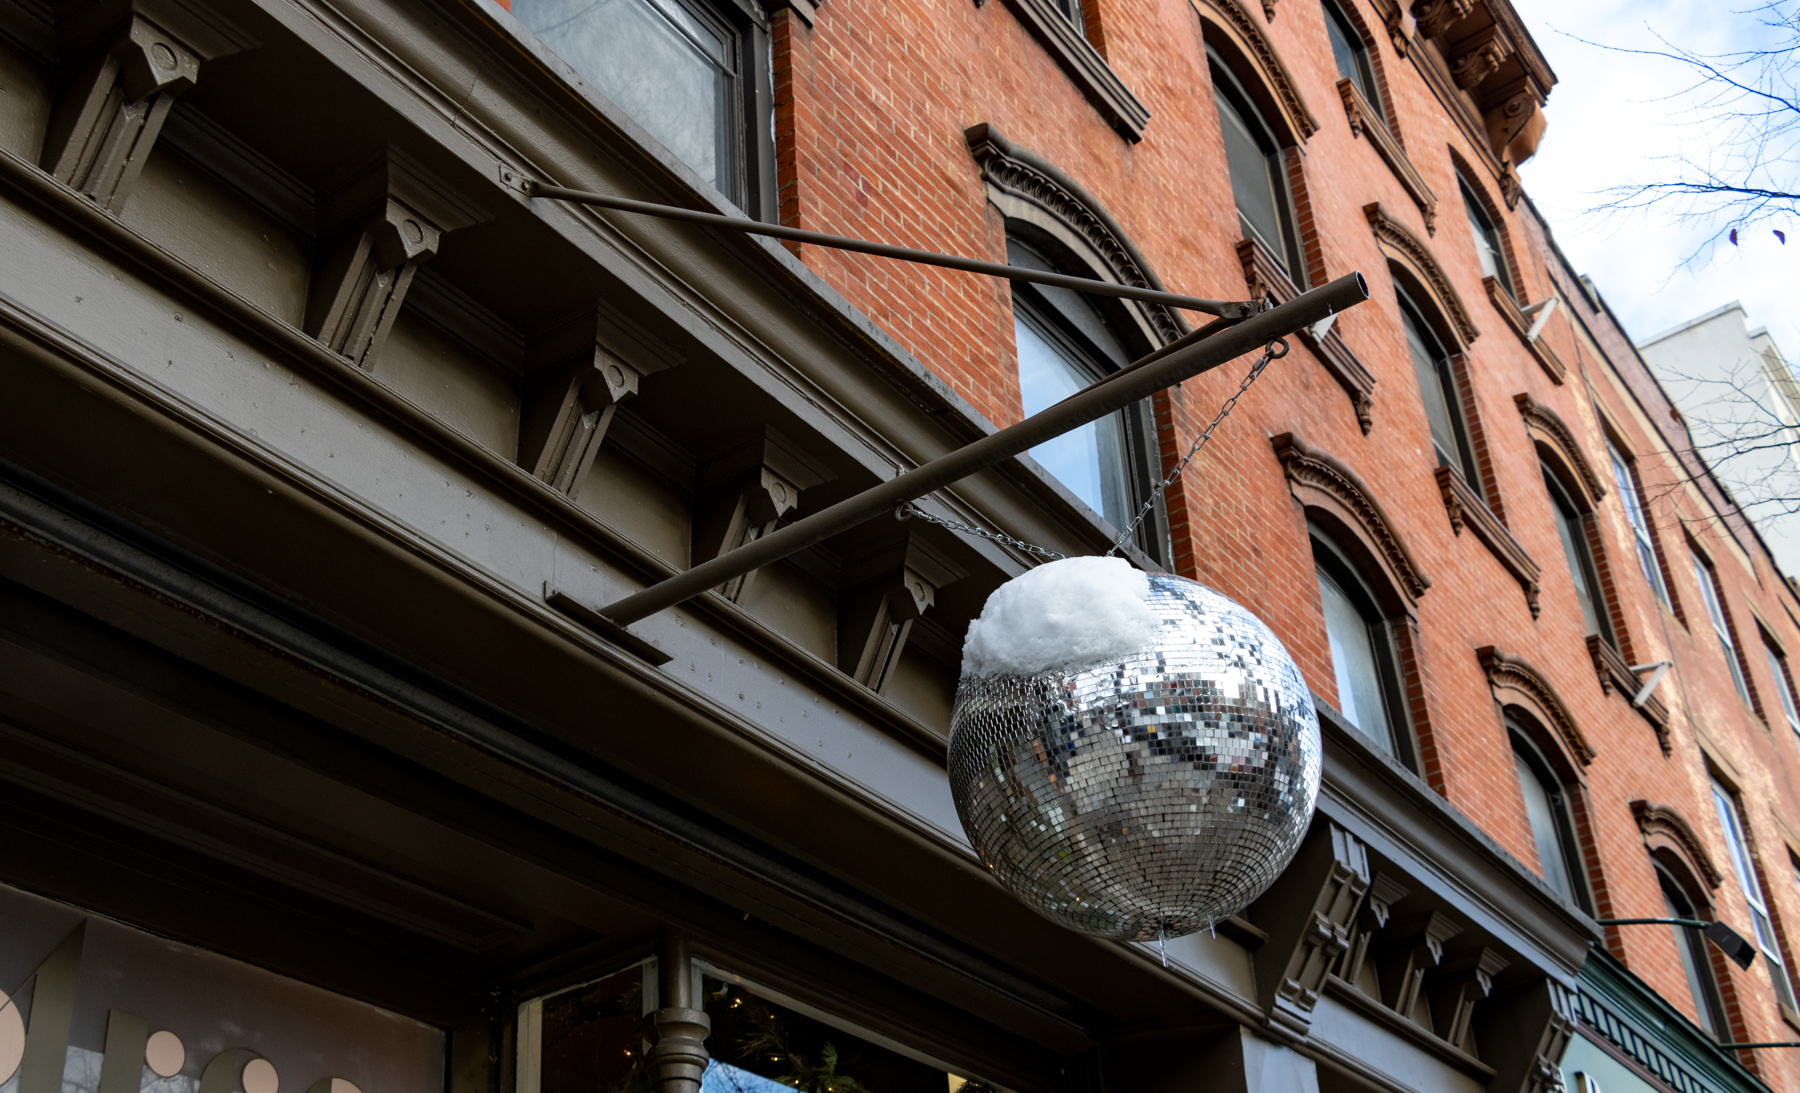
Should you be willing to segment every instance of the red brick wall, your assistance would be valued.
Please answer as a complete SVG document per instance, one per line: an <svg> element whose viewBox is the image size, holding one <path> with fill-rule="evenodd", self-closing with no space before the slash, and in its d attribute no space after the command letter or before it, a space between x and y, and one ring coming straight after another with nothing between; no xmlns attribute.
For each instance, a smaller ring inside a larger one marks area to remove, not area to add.
<svg viewBox="0 0 1800 1093"><path fill-rule="evenodd" d="M1707 792L1706 757L1742 787L1780 916L1800 924L1800 898L1783 847L1797 844L1796 742L1784 726L1771 731L1737 698L1692 584L1683 536L1692 534L1717 561L1753 674L1766 671L1749 618L1760 618L1791 649L1800 649L1799 604L1754 543L1731 552L1711 494L1668 484L1676 472L1652 434L1673 431L1666 407L1621 333L1591 308L1526 208L1499 208L1521 304L1546 298L1554 276L1622 378L1577 341L1566 312L1543 335L1570 372L1554 383L1489 302L1460 204L1453 152L1468 164L1482 163L1410 60L1374 34L1387 109L1408 137L1407 152L1440 201L1436 236L1369 140L1348 129L1320 8L1307 0L1283 0L1272 23L1250 4L1320 128L1288 157L1289 176L1303 183L1301 239L1314 281L1363 270L1374 299L1339 319L1338 332L1376 378L1373 431L1364 436L1345 392L1303 346L1268 371L1170 498L1176 568L1240 600L1282 635L1316 692L1336 698L1306 528L1268 439L1287 432L1345 462L1370 485L1434 585L1418 600L1417 641L1404 666L1412 704L1431 724L1424 767L1431 784L1529 867L1537 865L1504 727L1474 649L1490 644L1530 662L1550 680L1599 756L1581 771L1581 839L1594 886L1612 915L1661 915L1661 896L1629 804L1640 797L1677 807L1730 872ZM1243 295L1237 228L1196 8L1183 0L1090 0L1089 23L1113 69L1152 113L1140 144L1119 137L1001 0L919 0L882 6L825 0L811 29L786 10L776 16L778 170L784 223L1001 260L1005 235L961 134L980 121L1061 168L1101 201L1171 290L1212 297ZM1470 530L1453 533L1434 476L1430 436L1394 300L1393 280L1361 208L1376 201L1426 243L1480 331L1463 362L1468 410L1481 424L1481 468L1510 532L1541 569L1543 614L1534 620L1518 582ZM802 258L995 423L1020 417L1008 289L982 278L803 247ZM1531 439L1512 400L1521 391L1554 410L1573 430L1608 489L1593 520L1613 612L1639 659L1678 662L1657 694L1673 711L1674 755L1665 759L1649 724L1622 696L1602 693ZM1605 455L1603 417L1635 454L1689 626L1655 601L1641 576ZM1175 459L1238 382L1248 362L1237 362L1156 400L1163 461ZM1613 951L1681 1009L1692 1011L1670 931L1640 926L1612 931ZM1743 1034L1761 1040L1800 1038L1782 1025L1760 966L1728 982ZM1800 1091L1793 1061L1765 1052L1760 1071L1777 1089ZM1727 920L1747 935L1750 923L1730 877L1714 896ZM1475 167L1470 180L1495 196L1499 181Z"/></svg>

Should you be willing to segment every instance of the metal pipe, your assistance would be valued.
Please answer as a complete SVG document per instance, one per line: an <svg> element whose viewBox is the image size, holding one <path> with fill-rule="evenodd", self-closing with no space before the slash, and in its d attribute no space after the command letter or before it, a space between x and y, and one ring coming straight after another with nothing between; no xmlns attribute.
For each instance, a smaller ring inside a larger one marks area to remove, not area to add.
<svg viewBox="0 0 1800 1093"><path fill-rule="evenodd" d="M1786 1042L1759 1042L1737 1043L1721 1043L1716 1046L1724 1049L1750 1049L1773 1048L1800 1048L1800 1041L1790 1041Z"/></svg>
<svg viewBox="0 0 1800 1093"><path fill-rule="evenodd" d="M1255 314L1257 302L1208 300L1157 290L903 247L733 217L533 182L529 184L529 195L678 220L888 258L1076 290L1092 294L1143 301L1235 319Z"/></svg>
<svg viewBox="0 0 1800 1093"><path fill-rule="evenodd" d="M1702 929L1706 928L1710 923L1704 921L1681 918L1620 918L1616 919L1596 919L1595 922L1600 925L1667 924Z"/></svg>
<svg viewBox="0 0 1800 1093"><path fill-rule="evenodd" d="M1109 380L1101 381L1014 425L994 433L601 609L598 613L621 627L680 603L725 582L783 558L931 492L990 467L1159 391L1234 359L1335 312L1341 312L1368 299L1368 289L1360 273L1352 273L1275 308Z"/></svg>

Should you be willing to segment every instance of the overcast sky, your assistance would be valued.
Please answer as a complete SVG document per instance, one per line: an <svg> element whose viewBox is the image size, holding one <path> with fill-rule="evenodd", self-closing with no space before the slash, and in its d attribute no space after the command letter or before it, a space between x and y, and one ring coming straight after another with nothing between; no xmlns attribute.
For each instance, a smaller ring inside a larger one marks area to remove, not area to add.
<svg viewBox="0 0 1800 1093"><path fill-rule="evenodd" d="M1767 225L1741 232L1736 249L1724 241L1730 223L1679 225L1664 217L1624 219L1586 215L1607 187L1669 174L1656 160L1705 138L1683 120L1678 102L1660 101L1693 83L1686 70L1671 61L1612 53L1569 36L1626 48L1659 48L1651 29L1697 52L1718 53L1741 47L1754 30L1754 18L1731 14L1756 0L1515 0L1516 7L1558 77L1545 109L1549 127L1535 157L1519 168L1525 187L1578 272L1590 275L1632 338L1638 342L1736 299L1744 304L1751 330L1766 325L1786 358L1800 362L1800 223ZM1770 232L1771 225L1788 233L1785 247Z"/></svg>

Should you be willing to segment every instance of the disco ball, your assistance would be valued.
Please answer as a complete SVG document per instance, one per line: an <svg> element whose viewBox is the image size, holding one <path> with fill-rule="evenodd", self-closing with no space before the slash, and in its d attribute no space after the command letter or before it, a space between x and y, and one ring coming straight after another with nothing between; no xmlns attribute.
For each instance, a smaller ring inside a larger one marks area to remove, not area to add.
<svg viewBox="0 0 1800 1093"><path fill-rule="evenodd" d="M1162 625L1158 639L1146 649L1074 671L1053 670L1036 675L965 676L956 695L947 763L958 815L978 855L1013 894L1064 926L1107 939L1141 941L1188 934L1234 915L1264 891L1293 859L1310 822L1322 774L1320 732L1308 689L1287 651L1263 623L1230 599L1185 578L1151 574L1149 605Z"/></svg>

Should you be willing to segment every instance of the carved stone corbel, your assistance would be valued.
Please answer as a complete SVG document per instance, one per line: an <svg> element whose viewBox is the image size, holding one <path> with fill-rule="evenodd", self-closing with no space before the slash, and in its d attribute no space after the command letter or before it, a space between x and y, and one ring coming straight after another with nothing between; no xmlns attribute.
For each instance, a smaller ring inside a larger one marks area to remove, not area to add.
<svg viewBox="0 0 1800 1093"><path fill-rule="evenodd" d="M577 496L620 404L636 394L643 377L681 363L681 359L647 338L634 335L598 305L586 307L529 341L517 463L571 499Z"/></svg>
<svg viewBox="0 0 1800 1093"><path fill-rule="evenodd" d="M1510 961L1492 948L1479 947L1452 954L1431 977L1430 1001L1434 1028L1441 1038L1472 1055L1476 1053L1472 1033L1472 1019L1476 1003L1488 997L1492 989L1493 977L1509 965Z"/></svg>
<svg viewBox="0 0 1800 1093"><path fill-rule="evenodd" d="M1427 1028L1431 1027L1431 1016L1427 1008L1421 1006L1423 981L1426 973L1436 967L1442 959L1444 942L1462 931L1462 926L1438 911L1430 911L1392 926L1393 939L1384 943L1378 958L1379 976L1384 1003L1401 1015Z"/></svg>
<svg viewBox="0 0 1800 1093"><path fill-rule="evenodd" d="M361 368L372 369L418 267L436 254L442 235L489 219L488 215L399 150L390 145L343 174L340 181L324 190L319 203L322 239L307 302L305 328L308 333Z"/></svg>
<svg viewBox="0 0 1800 1093"><path fill-rule="evenodd" d="M1576 1026L1575 1002L1572 993L1554 980L1542 979L1496 990L1482 1009L1475 1033L1482 1046L1482 1057L1494 1066L1498 1075L1487 1084L1491 1093L1546 1093L1561 1088L1559 1062Z"/></svg>
<svg viewBox="0 0 1800 1093"><path fill-rule="evenodd" d="M1471 12L1474 6L1474 0L1418 0L1411 6L1419 34L1428 39L1440 37Z"/></svg>
<svg viewBox="0 0 1800 1093"><path fill-rule="evenodd" d="M883 693L896 668L916 620L934 604L937 590L963 577L967 573L915 534L843 563L843 590L839 599L838 657L840 668L873 691Z"/></svg>
<svg viewBox="0 0 1800 1093"><path fill-rule="evenodd" d="M1260 1001L1272 1024L1301 1037L1309 1033L1313 1012L1328 975L1351 944L1351 927L1370 885L1366 847L1350 833L1327 821L1314 827L1296 858L1272 888L1246 913L1251 922L1268 933L1268 941L1253 954Z"/></svg>
<svg viewBox="0 0 1800 1093"><path fill-rule="evenodd" d="M796 507L800 493L830 480L834 476L773 430L766 428L739 443L714 455L703 464L698 475L692 546L694 565L739 547L773 530L780 519ZM738 603L754 581L756 570L720 585L721 593Z"/></svg>
<svg viewBox="0 0 1800 1093"><path fill-rule="evenodd" d="M1450 71L1457 87L1466 91L1472 90L1497 71L1510 53L1509 44L1498 25L1491 25L1457 42L1451 49Z"/></svg>
<svg viewBox="0 0 1800 1093"><path fill-rule="evenodd" d="M1490 147L1494 154L1510 167L1507 148L1538 112L1540 98L1527 77L1521 77L1503 86L1483 90L1483 122ZM1509 199L1509 206L1514 203L1516 199Z"/></svg>
<svg viewBox="0 0 1800 1093"><path fill-rule="evenodd" d="M1353 943L1346 953L1339 973L1342 978L1372 998L1381 998L1381 990L1375 967L1368 959L1372 942L1378 932L1386 927L1394 906L1410 894L1410 890L1378 871L1371 879L1366 900L1354 926Z"/></svg>
<svg viewBox="0 0 1800 1093"><path fill-rule="evenodd" d="M115 215L122 212L175 99L199 80L201 65L250 47L254 43L229 23L191 7L164 1L64 4L58 15L58 49L72 61L73 76L62 87L50 120L40 162L55 178L83 193Z"/></svg>

